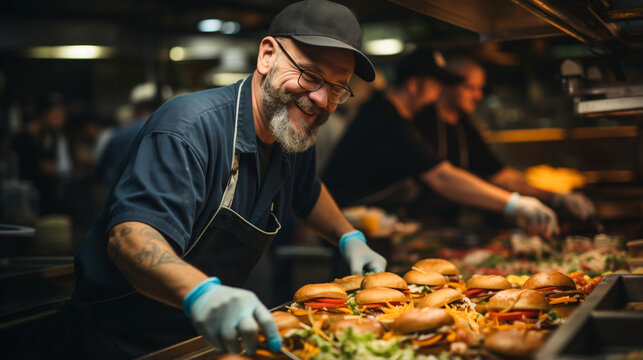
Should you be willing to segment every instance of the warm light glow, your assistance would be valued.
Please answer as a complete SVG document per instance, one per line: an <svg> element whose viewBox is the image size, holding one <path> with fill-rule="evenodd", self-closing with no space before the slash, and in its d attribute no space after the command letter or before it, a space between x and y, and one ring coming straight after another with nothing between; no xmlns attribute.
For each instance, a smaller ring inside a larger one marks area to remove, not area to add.
<svg viewBox="0 0 643 360"><path fill-rule="evenodd" d="M200 21L197 26L200 32L216 32L221 30L222 28L223 23L221 20L217 19L207 19Z"/></svg>
<svg viewBox="0 0 643 360"><path fill-rule="evenodd" d="M172 47L169 53L169 56L172 61L180 61L185 59L185 50L181 47Z"/></svg>
<svg viewBox="0 0 643 360"><path fill-rule="evenodd" d="M248 76L248 73L231 73L225 72L227 73L217 73L212 75L211 80L212 84L216 86L223 86L231 84L236 82Z"/></svg>
<svg viewBox="0 0 643 360"><path fill-rule="evenodd" d="M397 39L379 39L369 41L364 45L364 49L367 54L374 55L392 55L400 53L403 51L404 45L401 40Z"/></svg>
<svg viewBox="0 0 643 360"><path fill-rule="evenodd" d="M38 58L66 59L89 59L108 58L112 56L114 52L113 48L104 46L84 45L72 45L68 46L60 46L38 47L31 48L27 50L27 54L29 57Z"/></svg>

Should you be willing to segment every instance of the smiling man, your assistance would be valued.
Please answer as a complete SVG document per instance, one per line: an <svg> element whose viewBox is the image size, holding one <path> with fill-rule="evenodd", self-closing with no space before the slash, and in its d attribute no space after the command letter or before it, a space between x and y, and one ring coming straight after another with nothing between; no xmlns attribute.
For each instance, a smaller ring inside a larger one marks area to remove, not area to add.
<svg viewBox="0 0 643 360"><path fill-rule="evenodd" d="M229 352L255 352L259 326L273 351L280 349L281 340L272 316L253 293L240 288L271 240L281 227L279 222L285 212L291 210L328 240L336 244L354 272L383 271L387 261L367 246L363 235L348 223L315 173L314 145L318 130L332 112L353 94L347 83L354 72L366 81L374 80L374 67L360 49L361 29L353 14L344 6L324 0L308 0L290 5L276 16L266 37L261 40L256 69L253 75L233 85L183 96L168 101L149 118L128 150L128 155L121 165L119 178L88 238L76 256L77 286L68 310L73 319L74 339L82 358L126 358L139 356L201 334L215 348Z"/></svg>

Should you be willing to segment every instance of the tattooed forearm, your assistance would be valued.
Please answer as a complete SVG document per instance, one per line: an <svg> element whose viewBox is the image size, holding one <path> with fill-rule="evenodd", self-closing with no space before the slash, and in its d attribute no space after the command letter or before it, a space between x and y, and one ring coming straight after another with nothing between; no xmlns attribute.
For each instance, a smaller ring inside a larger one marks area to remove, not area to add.
<svg viewBox="0 0 643 360"><path fill-rule="evenodd" d="M142 250L137 254L135 256L137 264L146 266L152 268L165 264L170 264L187 265L187 263L182 260L176 255L166 249L161 248L154 240L148 240Z"/></svg>
<svg viewBox="0 0 643 360"><path fill-rule="evenodd" d="M141 229L139 233L143 236L147 237L151 239L160 240L164 242L166 242L165 238L156 230L152 227L146 226Z"/></svg>
<svg viewBox="0 0 643 360"><path fill-rule="evenodd" d="M115 229L117 228L112 229L109 235L108 248L108 254L111 258L115 258L119 255L122 245L123 238L127 235L131 233L132 229L126 226Z"/></svg>

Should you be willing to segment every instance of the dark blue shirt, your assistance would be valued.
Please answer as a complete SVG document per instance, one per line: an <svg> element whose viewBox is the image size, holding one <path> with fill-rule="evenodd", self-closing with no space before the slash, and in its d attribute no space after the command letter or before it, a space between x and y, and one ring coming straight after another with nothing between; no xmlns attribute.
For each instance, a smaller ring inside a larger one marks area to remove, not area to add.
<svg viewBox="0 0 643 360"><path fill-rule="evenodd" d="M133 290L106 254L108 233L113 226L126 221L136 221L148 224L163 234L179 255L187 250L206 225L220 204L230 173L235 133L234 115L239 82L226 87L208 90L178 97L166 102L147 120L130 148L126 159L121 165L119 178L87 239L76 256L77 285L74 298L80 301L95 301L126 293ZM240 100L238 126L236 133L236 151L240 154L239 177L232 209L259 228L266 229L272 202L278 220L290 209L296 216L306 216L312 209L320 195L321 183L315 172L315 147L298 154L284 154L277 145L272 153L270 166L264 182L260 181L257 148L252 107L251 80L250 76L243 86Z"/></svg>
<svg viewBox="0 0 643 360"><path fill-rule="evenodd" d="M125 127L114 131L97 163L96 170L99 177L103 181L110 186L114 185L119 175L119 168L120 164L127 154L130 145L135 138L137 134L143 126L145 122L145 117L135 121L131 124Z"/></svg>

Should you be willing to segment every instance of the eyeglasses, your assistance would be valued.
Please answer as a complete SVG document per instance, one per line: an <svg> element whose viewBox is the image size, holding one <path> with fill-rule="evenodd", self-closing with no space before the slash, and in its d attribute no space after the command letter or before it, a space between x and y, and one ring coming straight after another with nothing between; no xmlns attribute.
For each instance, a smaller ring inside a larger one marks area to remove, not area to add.
<svg viewBox="0 0 643 360"><path fill-rule="evenodd" d="M291 62L300 72L298 83L300 87L310 92L317 91L327 84L331 87L328 96L328 100L332 103L339 105L345 103L349 97L353 97L354 95L350 87L346 87L326 81L323 76L311 70L301 68L288 53L278 41L277 44Z"/></svg>

